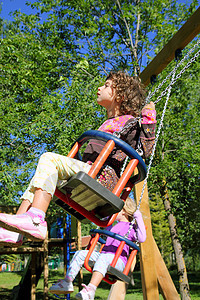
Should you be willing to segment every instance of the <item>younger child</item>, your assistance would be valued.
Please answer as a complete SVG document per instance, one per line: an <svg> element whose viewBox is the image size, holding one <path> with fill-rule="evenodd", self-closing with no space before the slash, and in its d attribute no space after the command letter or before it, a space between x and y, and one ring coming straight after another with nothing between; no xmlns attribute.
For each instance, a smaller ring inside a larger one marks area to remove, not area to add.
<svg viewBox="0 0 200 300"><path fill-rule="evenodd" d="M80 292L76 294L75 298L88 300L94 299L96 289L100 283L107 272L108 267L111 263L118 247L120 243L120 241L107 236L106 242L101 253L95 251L91 254L90 261L95 262L92 276L90 282L87 287L85 284L84 287ZM146 238L146 232L142 217L142 216L139 210L135 211L136 207L135 203L132 199L128 197L126 201L122 210L118 214L116 219L118 222L113 228L112 225L106 228L106 230L116 233L122 236L125 236L129 229L130 223L134 217L137 223L130 232L127 238L132 241L144 242ZM72 283L80 270L84 263L85 258L89 250L80 250L75 253L70 263L65 279L59 281L52 286L49 290L51 293L58 294L66 294L71 293L74 291ZM127 261L127 257L129 254L129 246L125 245L121 255L116 265L116 269L123 271Z"/></svg>
<svg viewBox="0 0 200 300"><path fill-rule="evenodd" d="M54 153L48 152L43 154L40 158L34 175L27 189L21 198L22 202L16 215L0 214L0 226L4 227L0 229L0 244L5 245L22 245L23 235L33 240L40 241L45 239L47 230L47 224L45 220L45 215L56 188L64 180L66 180L80 171L89 172L91 165L95 160L104 146L106 142L93 139L89 143L84 152L82 161ZM107 78L105 84L98 88L97 97L97 102L107 110L107 120L102 124L98 130L112 134L121 132L119 137L135 149L139 146L139 136L143 148L144 158L148 157L151 152L155 137L155 118L156 114L153 102L149 103L142 110L145 100L145 92L138 78L132 77L122 72L111 72ZM123 165L126 155L119 149L114 149L109 157L106 161L106 165L103 167L98 176L98 181L104 186L112 191L120 176L120 171ZM143 120L137 122L141 112Z"/></svg>

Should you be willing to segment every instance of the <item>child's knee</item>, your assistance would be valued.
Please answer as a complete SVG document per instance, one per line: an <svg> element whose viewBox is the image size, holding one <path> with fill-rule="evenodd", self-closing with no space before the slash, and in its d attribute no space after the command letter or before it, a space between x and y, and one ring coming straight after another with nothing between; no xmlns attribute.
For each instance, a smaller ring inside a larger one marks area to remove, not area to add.
<svg viewBox="0 0 200 300"><path fill-rule="evenodd" d="M44 161L52 160L55 156L55 153L50 152L47 152L43 153L40 157L39 162Z"/></svg>

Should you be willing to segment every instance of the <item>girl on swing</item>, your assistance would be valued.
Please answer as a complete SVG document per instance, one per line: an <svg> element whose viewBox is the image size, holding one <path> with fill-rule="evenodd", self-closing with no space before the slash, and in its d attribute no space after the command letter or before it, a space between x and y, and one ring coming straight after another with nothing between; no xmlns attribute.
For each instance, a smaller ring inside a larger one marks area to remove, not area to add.
<svg viewBox="0 0 200 300"><path fill-rule="evenodd" d="M97 251L93 251L90 257L90 261L95 263L93 269L93 273L90 282L87 286L83 284L84 288L78 293L75 296L76 299L93 300L94 298L96 289L100 283L107 272L108 267L111 263L114 257L116 251L120 243L118 240L108 237L101 253ZM129 229L130 223L133 219L133 217L135 218L137 225L132 228L127 238L133 241L144 242L146 238L146 232L141 213L138 209L136 212L136 204L132 199L128 197L125 202L123 209L118 213L116 220L118 223L112 227L112 225L105 229L113 232L122 236L126 235ZM73 283L74 280L84 263L88 250L80 250L75 253L70 263L65 279L59 281L52 286L49 290L51 293L58 294L68 294L74 292ZM115 267L120 271L123 272L124 269L127 262L127 257L129 253L129 246L125 245L121 255L119 258Z"/></svg>
<svg viewBox="0 0 200 300"><path fill-rule="evenodd" d="M47 231L47 224L45 220L45 215L56 188L62 181L67 179L80 171L89 172L91 165L95 160L105 144L105 142L101 141L91 140L85 150L82 161L67 157L54 153L47 152L41 155L34 175L27 189L21 198L22 202L16 215L0 214L0 245L9 245L14 246L21 245L23 241L23 236L36 241L40 241L45 239ZM145 159L149 156L154 143L155 135L156 112L152 101L142 109L144 104L145 94L144 90L138 79L119 71L120 72L111 72L108 76L104 85L98 88L97 97L97 102L107 110L107 120L102 124L98 130L104 131L109 133L120 132L123 128L127 127L119 137L136 149L138 146L140 138ZM120 171L126 156L122 151L114 149L106 162L106 166L102 168L97 180L104 186L112 191L120 176ZM137 121L141 113L141 122Z"/></svg>

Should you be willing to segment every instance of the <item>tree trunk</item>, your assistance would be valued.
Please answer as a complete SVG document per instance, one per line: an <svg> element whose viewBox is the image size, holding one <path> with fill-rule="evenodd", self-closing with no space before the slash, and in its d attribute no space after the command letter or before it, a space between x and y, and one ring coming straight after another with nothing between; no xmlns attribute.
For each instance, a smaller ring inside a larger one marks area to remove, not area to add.
<svg viewBox="0 0 200 300"><path fill-rule="evenodd" d="M171 205L170 202L167 188L166 183L167 182L163 181L163 185L161 191L161 193L165 209L167 213L168 217L170 232L172 240L178 270L179 280L181 299L183 300L187 300L191 299L189 292L189 286L185 264L182 250L180 242L178 237L176 225L176 221L171 209Z"/></svg>

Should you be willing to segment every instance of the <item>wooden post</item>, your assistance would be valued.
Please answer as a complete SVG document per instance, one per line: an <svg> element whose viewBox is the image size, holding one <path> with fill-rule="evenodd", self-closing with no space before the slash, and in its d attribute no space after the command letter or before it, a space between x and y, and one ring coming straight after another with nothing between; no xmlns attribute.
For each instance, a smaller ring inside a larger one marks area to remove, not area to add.
<svg viewBox="0 0 200 300"><path fill-rule="evenodd" d="M158 287L158 282L162 294L164 299L171 300L181 300L165 264L158 248L152 234L152 230L150 212L149 204L148 199L148 191L146 185L141 203L140 209L143 215L144 222L147 228L147 238L145 243L141 243L140 248L141 249L140 258L141 272L143 291L143 298L146 300L157 299L159 298ZM140 183L135 186L135 198L137 202L139 201L143 185L143 183Z"/></svg>
<svg viewBox="0 0 200 300"><path fill-rule="evenodd" d="M183 50L187 45L187 44L191 42L200 31L200 6L194 13L186 22L176 33L168 42L163 48L154 58L149 64L142 72L140 75L140 77L144 85L147 86L150 82L152 74L157 76L157 75L162 72L163 69L174 59L176 50L179 49Z"/></svg>
<svg viewBox="0 0 200 300"><path fill-rule="evenodd" d="M124 300L126 295L127 287L128 289L128 284L125 284L127 283L121 281L117 281L116 283L111 286L110 292L108 296L107 300ZM133 272L135 267L136 261L136 257L135 257L131 266L131 272Z"/></svg>
<svg viewBox="0 0 200 300"><path fill-rule="evenodd" d="M163 297L165 299L167 299L172 300L170 299L176 300L180 300L180 297L173 282L166 266L162 257L155 241L156 240L153 240L154 244L155 260L157 275L158 280L160 289Z"/></svg>
<svg viewBox="0 0 200 300"><path fill-rule="evenodd" d="M141 252L140 253L140 261L141 273L143 293L143 299L148 300L155 300L159 299L158 285L156 268L155 267L154 242L153 240L152 231L150 211L148 199L148 191L146 185L144 192L140 208L140 210L142 213L145 225L147 228L147 238L145 242L140 245ZM143 182L139 182L134 188L135 197L137 204L139 201L143 185Z"/></svg>
<svg viewBox="0 0 200 300"><path fill-rule="evenodd" d="M110 292L108 296L107 300L124 300L126 295L127 286L128 286L125 282L121 281L117 281L116 283L111 286Z"/></svg>

